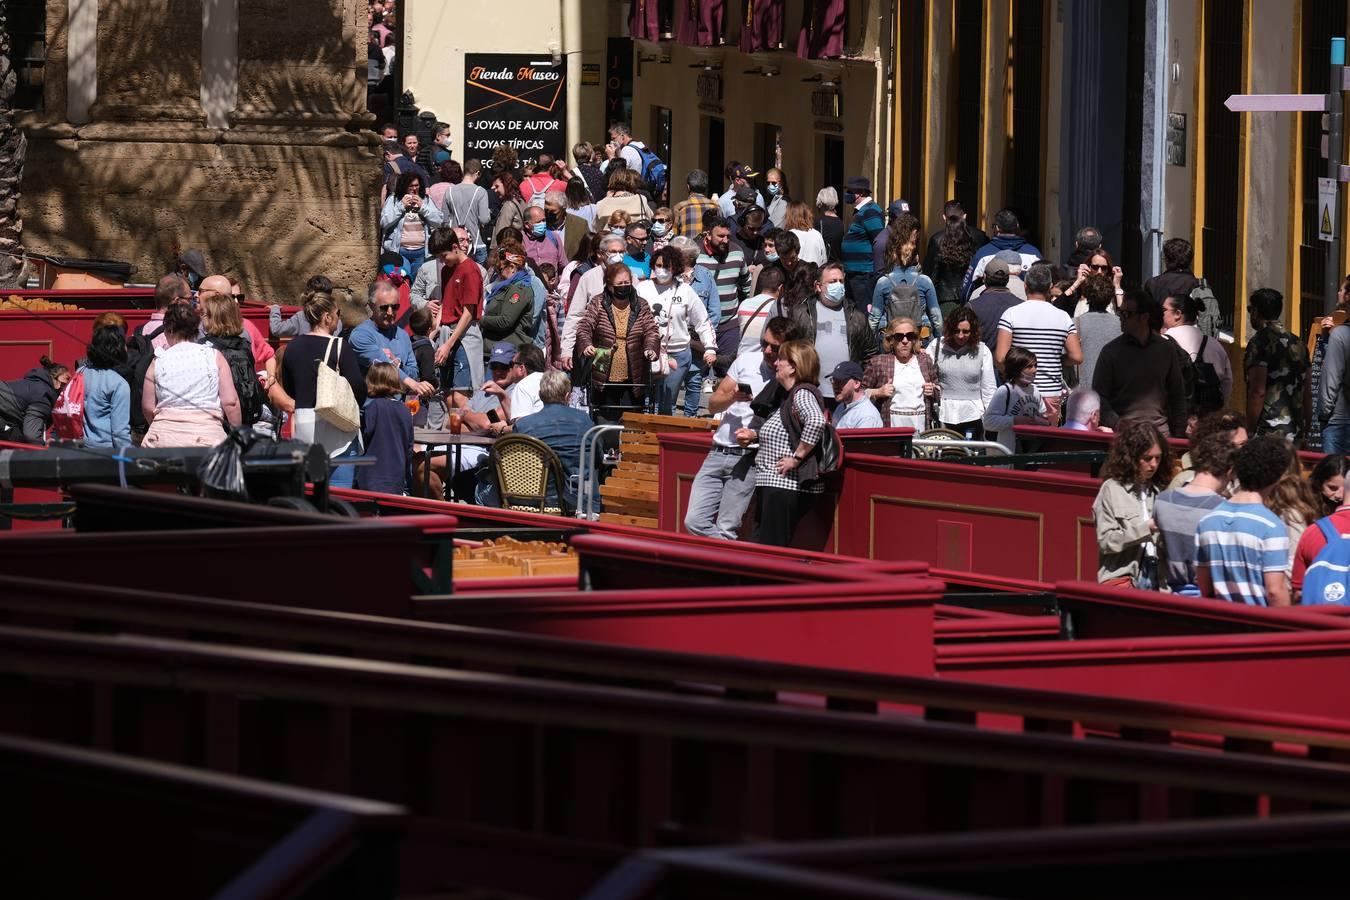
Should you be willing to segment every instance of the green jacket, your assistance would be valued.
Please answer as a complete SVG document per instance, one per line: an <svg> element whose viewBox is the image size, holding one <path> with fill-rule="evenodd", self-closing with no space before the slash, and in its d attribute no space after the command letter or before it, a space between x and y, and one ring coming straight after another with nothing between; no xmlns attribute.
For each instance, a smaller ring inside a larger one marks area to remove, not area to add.
<svg viewBox="0 0 1350 900"><path fill-rule="evenodd" d="M532 334L534 298L532 286L527 281L504 285L488 298L480 325L486 351L496 342L507 341L519 347L534 343Z"/></svg>

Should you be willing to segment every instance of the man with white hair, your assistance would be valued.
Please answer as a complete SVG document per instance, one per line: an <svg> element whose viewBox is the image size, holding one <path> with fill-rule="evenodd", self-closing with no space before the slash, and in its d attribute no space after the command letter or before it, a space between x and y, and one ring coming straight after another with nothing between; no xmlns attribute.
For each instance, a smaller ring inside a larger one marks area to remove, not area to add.
<svg viewBox="0 0 1350 900"><path fill-rule="evenodd" d="M567 405L572 385L570 377L565 372L551 370L544 373L538 387L538 396L543 405L539 411L521 417L514 423L514 432L534 437L544 442L558 455L567 478L564 488L564 496L570 506L576 507L576 482L580 469L580 456L584 437L593 424L588 414ZM550 501L555 499L551 494Z"/></svg>
<svg viewBox="0 0 1350 900"><path fill-rule="evenodd" d="M565 369L571 367L576 338L576 331L590 299L604 291L604 270L608 264L622 263L626 247L625 237L610 234L601 240L596 253L596 264L579 278L568 304L561 339L561 363Z"/></svg>
<svg viewBox="0 0 1350 900"><path fill-rule="evenodd" d="M1101 398L1097 393L1089 389L1079 389L1070 394L1066 402L1066 419L1062 427L1070 430L1089 431L1110 431L1100 427Z"/></svg>

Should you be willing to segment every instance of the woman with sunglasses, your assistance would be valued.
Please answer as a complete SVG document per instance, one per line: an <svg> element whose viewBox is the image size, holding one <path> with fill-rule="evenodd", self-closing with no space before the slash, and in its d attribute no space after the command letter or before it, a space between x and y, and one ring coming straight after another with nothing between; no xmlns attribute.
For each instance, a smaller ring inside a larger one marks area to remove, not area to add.
<svg viewBox="0 0 1350 900"><path fill-rule="evenodd" d="M889 352L876 355L868 360L864 374L863 387L868 398L878 404L886 428L909 427L920 433L935 424L935 403L940 393L937 367L927 352L920 347L917 324L912 318L900 317L892 320L882 331L884 348Z"/></svg>
<svg viewBox="0 0 1350 900"><path fill-rule="evenodd" d="M1086 261L1078 266L1072 286L1065 292L1061 301L1057 304L1075 319L1087 312L1088 306L1080 291L1087 279L1094 276L1099 276L1110 279L1113 285L1115 297L1114 309L1120 307L1124 293L1121 283L1124 274L1120 266L1115 266L1108 251L1102 248L1094 251Z"/></svg>
<svg viewBox="0 0 1350 900"><path fill-rule="evenodd" d="M531 270L527 266L524 248L513 239L500 244L496 251L498 276L487 299L479 325L485 347L494 346L504 340L518 347L533 343L534 314L534 290Z"/></svg>
<svg viewBox="0 0 1350 900"><path fill-rule="evenodd" d="M939 402L938 417L943 426L963 434L969 440L983 440L982 418L997 387L992 354L980 337L979 318L967 307L958 307L949 313L944 324L942 339L936 343L936 359Z"/></svg>

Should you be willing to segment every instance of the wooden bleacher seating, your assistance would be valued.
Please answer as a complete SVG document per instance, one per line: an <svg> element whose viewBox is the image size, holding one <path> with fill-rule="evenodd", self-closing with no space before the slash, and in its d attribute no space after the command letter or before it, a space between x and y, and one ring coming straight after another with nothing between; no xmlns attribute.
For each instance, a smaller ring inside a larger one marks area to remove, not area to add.
<svg viewBox="0 0 1350 900"><path fill-rule="evenodd" d="M0 627L0 722L6 730L79 744L103 743L121 752L406 805L413 816L401 860L402 892L444 890L448 881L544 897L571 897L587 888L629 849L665 842L820 839L1263 814L1286 815L1317 809L1350 809L1350 783L1343 767L1235 753L1196 752L1160 746L1077 740L1055 734L1009 733L930 721L892 719L423 667L129 636L102 637Z"/></svg>
<svg viewBox="0 0 1350 900"><path fill-rule="evenodd" d="M574 549L560 542L531 541L524 542L508 537L480 542L475 546L457 546L454 552L454 576L456 580L467 580L542 575L554 576L567 575L575 577L578 573L578 558Z"/></svg>
<svg viewBox="0 0 1350 900"><path fill-rule="evenodd" d="M623 414L624 431L620 435L620 462L600 489L604 510L599 521L654 529L658 527L658 508L659 492L657 435L661 433L685 433L711 431L716 428L717 420L709 419L630 413Z"/></svg>

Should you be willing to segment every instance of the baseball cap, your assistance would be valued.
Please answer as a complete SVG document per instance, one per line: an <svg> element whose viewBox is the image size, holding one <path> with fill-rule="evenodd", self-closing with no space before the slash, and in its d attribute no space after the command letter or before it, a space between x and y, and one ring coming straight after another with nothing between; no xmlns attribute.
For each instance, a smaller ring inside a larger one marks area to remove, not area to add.
<svg viewBox="0 0 1350 900"><path fill-rule="evenodd" d="M872 189L870 179L864 176L853 176L848 179L846 183L846 190L852 192L865 192L870 193Z"/></svg>
<svg viewBox="0 0 1350 900"><path fill-rule="evenodd" d="M830 374L829 379L843 381L851 379L862 380L864 376L864 371L861 365L856 362L850 361L843 361L838 364Z"/></svg>
<svg viewBox="0 0 1350 900"><path fill-rule="evenodd" d="M1023 272L1022 257L1013 250L1001 250L986 264L985 273L994 272L1001 272L1013 276L1019 275Z"/></svg>
<svg viewBox="0 0 1350 900"><path fill-rule="evenodd" d="M449 151L442 149L438 149L433 156L433 164L438 166L451 159L451 155Z"/></svg>
<svg viewBox="0 0 1350 900"><path fill-rule="evenodd" d="M517 352L516 346L508 342L499 342L492 349L489 361L489 365L511 365Z"/></svg>
<svg viewBox="0 0 1350 900"><path fill-rule="evenodd" d="M734 171L734 177L743 178L750 178L757 177L759 173L755 172L749 165L739 165Z"/></svg>
<svg viewBox="0 0 1350 900"><path fill-rule="evenodd" d="M888 212L889 216L889 221L894 221L897 217L903 213L910 212L910 205L908 201L903 199L896 199L890 204Z"/></svg>

